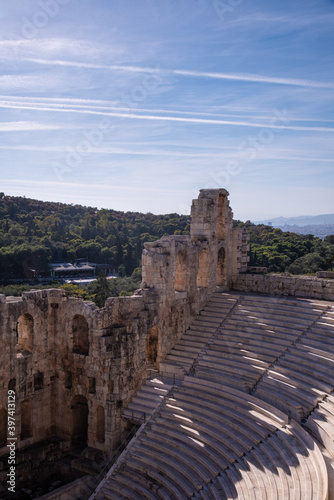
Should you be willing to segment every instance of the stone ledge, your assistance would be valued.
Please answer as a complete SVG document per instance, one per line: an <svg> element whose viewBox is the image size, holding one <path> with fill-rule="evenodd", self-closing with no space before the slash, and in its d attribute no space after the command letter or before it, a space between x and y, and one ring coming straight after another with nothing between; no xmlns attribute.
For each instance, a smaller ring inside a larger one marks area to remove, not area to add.
<svg viewBox="0 0 334 500"><path fill-rule="evenodd" d="M334 272L330 271L320 271L316 273L317 278L332 279L334 279Z"/></svg>
<svg viewBox="0 0 334 500"><path fill-rule="evenodd" d="M315 277L299 275L293 276L242 274L232 276L232 290L245 292L258 293L269 295L288 295L297 297L310 298L334 301L334 281Z"/></svg>

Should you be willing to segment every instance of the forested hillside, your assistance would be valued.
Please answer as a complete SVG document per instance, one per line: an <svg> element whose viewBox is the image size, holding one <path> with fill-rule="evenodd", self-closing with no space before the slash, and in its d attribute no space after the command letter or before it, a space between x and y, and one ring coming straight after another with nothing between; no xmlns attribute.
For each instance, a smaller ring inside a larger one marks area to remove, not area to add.
<svg viewBox="0 0 334 500"><path fill-rule="evenodd" d="M189 234L190 217L176 214L158 215L118 211L51 202L44 202L21 197L6 196L0 192L0 280L5 284L10 278L25 281L29 275L29 268L48 271L48 263L60 260L73 263L76 259L86 258L91 262L109 264L129 276L140 264L143 245L144 241L153 241L164 235L179 234ZM250 265L268 267L268 272L288 272L295 274L314 273L318 270L334 269L334 236L327 236L324 240L310 235L303 235L287 232L268 226L234 221L235 226L245 226L250 230L251 238Z"/></svg>
<svg viewBox="0 0 334 500"><path fill-rule="evenodd" d="M166 234L189 234L189 217L175 214L157 216L150 213L146 214L110 210L51 202L44 202L21 197L6 196L0 192L0 278L3 280L9 277L27 278L31 267L46 271L48 262L61 260L71 262L81 258L87 258L90 262L111 264L115 268L123 267L125 274L130 275L140 264L142 250L144 241L153 241Z"/></svg>
<svg viewBox="0 0 334 500"><path fill-rule="evenodd" d="M250 233L250 260L249 265L254 266L267 267L269 272L288 272L292 274L310 274L315 273L320 270L334 270L334 235L328 236L323 240L310 234L306 235L298 234L291 232L284 232L280 229L265 225L256 225L249 222L245 223L238 221L234 225L242 227L247 227Z"/></svg>

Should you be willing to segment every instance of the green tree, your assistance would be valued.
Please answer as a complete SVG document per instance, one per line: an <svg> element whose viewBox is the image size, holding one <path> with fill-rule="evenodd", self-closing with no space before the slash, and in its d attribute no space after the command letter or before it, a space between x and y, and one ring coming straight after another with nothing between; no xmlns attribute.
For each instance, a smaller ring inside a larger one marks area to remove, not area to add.
<svg viewBox="0 0 334 500"><path fill-rule="evenodd" d="M103 307L107 298L112 294L111 288L109 282L104 273L100 273L100 274L94 284L94 300L98 307Z"/></svg>

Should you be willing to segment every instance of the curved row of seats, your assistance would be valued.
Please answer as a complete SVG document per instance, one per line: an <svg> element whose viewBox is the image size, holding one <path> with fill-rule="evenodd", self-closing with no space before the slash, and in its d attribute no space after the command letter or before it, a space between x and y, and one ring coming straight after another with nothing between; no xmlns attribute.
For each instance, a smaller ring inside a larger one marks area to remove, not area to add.
<svg viewBox="0 0 334 500"><path fill-rule="evenodd" d="M171 370L178 368L187 374L192 366L191 376L183 376L182 385L167 388L165 398L157 397L160 405L135 441L123 455L101 486L93 499L165 499L178 500L182 498L260 500L326 500L328 481L325 463L320 451L310 434L315 435L334 456L333 429L334 425L334 313L331 304L311 300L279 299L247 295L217 294L177 344L162 366ZM144 388L133 403L133 409L145 404L150 412L150 391ZM298 423L302 421L309 435Z"/></svg>
<svg viewBox="0 0 334 500"><path fill-rule="evenodd" d="M273 374L267 371L274 366L281 374L282 390L285 394L286 372L283 366L285 356L292 358L291 351L295 349L302 349L303 343L299 340L308 335L308 345L317 342L311 337L318 323L327 313L329 305L310 301L302 301L286 299L274 299L263 297L242 296L230 316L223 324L219 336L215 336L213 340L198 357L195 367L196 376L218 381L250 393L261 380L268 372L268 388L272 383ZM329 386L320 382L314 388L314 393L305 398L305 409L291 414L303 418L317 402L329 390ZM291 379L291 384L286 387L288 393L293 382ZM305 380L306 386L310 385L311 380ZM303 390L299 379L299 389ZM326 347L330 344L328 340ZM280 395L278 390L278 401Z"/></svg>
<svg viewBox="0 0 334 500"><path fill-rule="evenodd" d="M261 499L279 500L283 499L316 500L326 497L327 482L322 483L323 478L326 478L326 472L320 450L314 448L310 454L306 446L309 440L308 434L298 426L292 425L280 430L268 440L249 452L241 459L237 461L232 472L226 471L227 481L223 474L220 480L220 484L227 498L236 498L242 500L256 500ZM231 482L233 482L233 491L231 496ZM313 445L309 443L311 450ZM230 480L233 474L233 481Z"/></svg>
<svg viewBox="0 0 334 500"><path fill-rule="evenodd" d="M162 405L113 469L96 494L94 499L169 499L176 500L194 497L207 499L276 500L324 500L326 496L326 478L323 473L320 452L315 445L310 446L305 432L297 425L288 424L286 415L275 408L247 394L207 381L188 376L180 387L174 387L173 393L168 395Z"/></svg>
<svg viewBox="0 0 334 500"><path fill-rule="evenodd" d="M297 420L305 419L326 396L334 391L334 321L331 312L326 312L321 317L305 334L300 340L290 347L288 351L275 363L258 384L253 394L277 406Z"/></svg>

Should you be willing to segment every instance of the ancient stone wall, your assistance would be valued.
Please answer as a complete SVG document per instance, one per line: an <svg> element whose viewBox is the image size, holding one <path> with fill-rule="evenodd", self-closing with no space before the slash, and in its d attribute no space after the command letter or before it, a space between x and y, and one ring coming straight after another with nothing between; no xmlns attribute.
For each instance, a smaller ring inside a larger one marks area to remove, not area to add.
<svg viewBox="0 0 334 500"><path fill-rule="evenodd" d="M84 443L103 452L108 457L121 440L125 427L121 414L145 379L147 364L157 367L206 303L212 293L217 290L229 290L235 275L247 267L248 234L232 227L232 214L226 190L201 190L198 200L193 201L191 212L191 234L187 236L166 236L155 242L145 244L142 261L143 279L141 288L131 297L109 298L101 310L92 303L66 296L64 291L55 289L23 293L21 298L0 298L1 342L0 359L1 363L0 408L2 434L6 431L7 389L16 390L16 425L17 451L55 436L63 440L64 449ZM4 435L1 440L0 455L8 453Z"/></svg>

